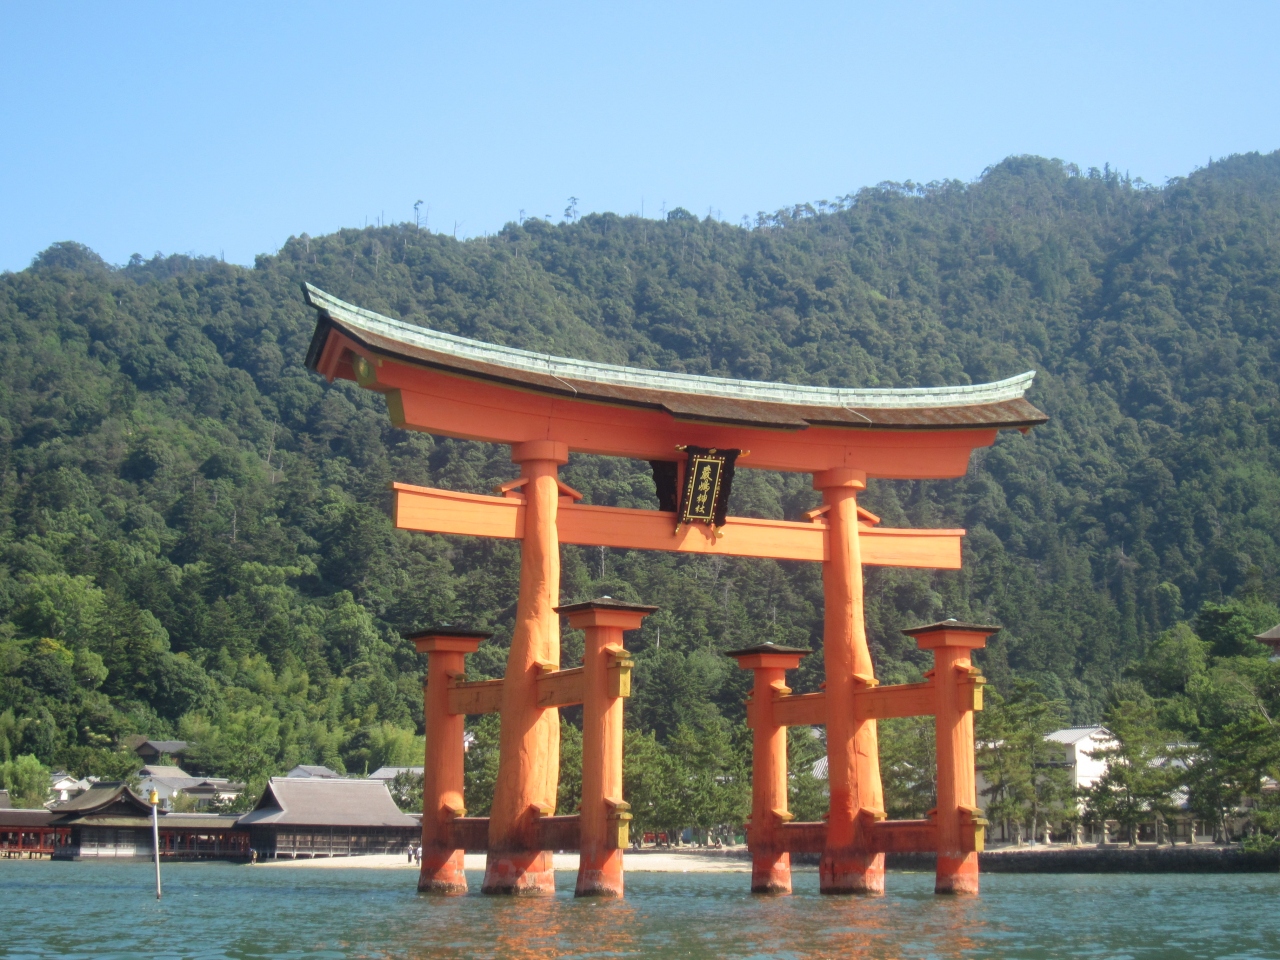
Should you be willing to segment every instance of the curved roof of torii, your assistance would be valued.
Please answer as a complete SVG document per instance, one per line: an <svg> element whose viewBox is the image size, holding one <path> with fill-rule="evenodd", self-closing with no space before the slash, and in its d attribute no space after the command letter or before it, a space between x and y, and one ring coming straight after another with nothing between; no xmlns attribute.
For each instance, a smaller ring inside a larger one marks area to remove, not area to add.
<svg viewBox="0 0 1280 960"><path fill-rule="evenodd" d="M1023 397L1035 375L1033 370L993 383L947 387L885 388L820 387L673 373L560 357L464 338L378 314L345 302L309 284L303 284L306 301L318 311L319 321L307 358L308 366L332 377L333 371L319 369L328 337L335 330L373 354L458 375L574 399L666 410L678 419L797 429L813 425L888 429L1025 428L1045 422L1049 418Z"/></svg>

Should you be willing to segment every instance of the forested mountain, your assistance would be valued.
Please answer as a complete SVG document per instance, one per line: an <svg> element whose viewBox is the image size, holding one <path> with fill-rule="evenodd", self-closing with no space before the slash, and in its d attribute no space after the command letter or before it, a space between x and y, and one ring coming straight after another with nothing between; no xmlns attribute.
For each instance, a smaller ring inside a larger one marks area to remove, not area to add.
<svg viewBox="0 0 1280 960"><path fill-rule="evenodd" d="M397 533L388 520L389 480L484 492L516 473L504 449L393 430L382 398L342 381L329 385L302 366L314 319L298 292L303 280L375 311L491 342L650 368L824 385L906 386L982 382L1037 369L1031 399L1053 419L1027 436L1008 431L958 481L873 482L863 502L890 525L967 527L963 572L876 570L868 574L869 624L881 677L912 680L927 661L897 629L947 615L1004 623L982 663L998 686L1026 676L1081 721L1099 718L1115 685L1161 633L1204 609L1235 624L1227 645L1280 619L1280 393L1280 154L1234 156L1160 188L1039 158L1009 158L972 183L888 184L736 226L673 210L663 222L604 214L556 225L535 219L465 242L402 225L292 238L249 270L210 259L159 255L114 268L77 243L58 243L0 281L0 758L26 754L88 774L128 768L116 746L131 733L192 739L201 768L251 780L305 761L356 771L413 757L421 710L421 663L401 632L445 621L496 631L472 664L475 673L500 676L514 610L517 554L514 544ZM633 642L639 665L627 723L657 744L732 743L747 681L719 651L764 640L821 647L821 571L811 565L564 548L564 599L608 594L662 606ZM563 475L590 503L656 506L647 464L575 455ZM792 519L817 501L807 478L740 470L733 513ZM802 668L798 689L817 684L819 656Z"/></svg>

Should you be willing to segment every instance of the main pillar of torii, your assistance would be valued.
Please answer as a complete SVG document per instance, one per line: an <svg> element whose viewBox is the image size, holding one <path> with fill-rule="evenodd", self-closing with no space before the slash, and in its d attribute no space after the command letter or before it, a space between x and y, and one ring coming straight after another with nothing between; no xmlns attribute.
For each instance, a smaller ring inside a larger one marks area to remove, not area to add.
<svg viewBox="0 0 1280 960"><path fill-rule="evenodd" d="M520 585L512 641L503 685L500 740L501 775L496 782L490 821L488 857L483 891L489 893L538 893L555 891L551 852L532 849L537 817L551 815L556 807L559 764L559 710L538 705L538 678L542 672L560 668L559 620L560 566L557 514L560 492L557 471L568 459L567 445L556 441L536 440L512 445L512 459L520 465L525 508L524 532L521 541Z"/></svg>
<svg viewBox="0 0 1280 960"><path fill-rule="evenodd" d="M1025 430L1048 419L1024 398L1031 372L992 384L900 389L822 388L664 373L550 356L461 338L363 310L307 285L304 294L319 316L307 364L329 379L344 378L385 395L393 424L438 435L510 445L522 473L495 497L395 484L395 522L401 529L521 540L521 587L507 677L501 688L502 729L499 780L488 830L485 890L546 894L553 884L549 856L535 844L531 825L554 815L558 761L558 705L575 701L538 693L558 667L558 543L823 562L826 694L820 707L791 704L787 721L828 725L832 806L821 848L822 889L827 892L876 892L883 888L883 856L865 844L865 824L883 816L874 716L858 708L875 683L862 614L862 568L864 564L959 569L961 530L887 530L855 502L869 478L934 479L963 476L973 450L992 444L1001 428ZM571 452L677 462L684 446L750 451L747 468L811 473L824 501L803 523L729 517L717 536L698 526L677 527L672 512L589 506L557 477Z"/></svg>

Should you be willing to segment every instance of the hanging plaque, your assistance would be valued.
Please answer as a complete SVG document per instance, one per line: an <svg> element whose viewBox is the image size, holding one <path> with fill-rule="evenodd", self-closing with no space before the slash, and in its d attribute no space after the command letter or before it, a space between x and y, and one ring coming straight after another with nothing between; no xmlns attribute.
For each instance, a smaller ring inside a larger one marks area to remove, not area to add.
<svg viewBox="0 0 1280 960"><path fill-rule="evenodd" d="M677 532L684 524L704 523L717 532L724 526L736 459L741 451L734 449L723 449L686 446L685 450L687 457L684 479L680 493L680 501L677 512Z"/></svg>

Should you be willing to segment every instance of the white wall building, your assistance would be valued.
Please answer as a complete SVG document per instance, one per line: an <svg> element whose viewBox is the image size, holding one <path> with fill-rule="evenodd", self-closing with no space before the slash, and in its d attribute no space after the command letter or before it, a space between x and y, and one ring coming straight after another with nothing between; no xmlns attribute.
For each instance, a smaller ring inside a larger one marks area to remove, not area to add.
<svg viewBox="0 0 1280 960"><path fill-rule="evenodd" d="M240 796L245 788L244 784L232 782L225 778L192 777L177 766L161 765L146 765L139 772L138 794L145 798L149 796L151 790L155 790L161 803L168 809L176 798L183 796L195 802L196 808L203 809L211 803L232 800Z"/></svg>
<svg viewBox="0 0 1280 960"><path fill-rule="evenodd" d="M1079 789L1088 789L1105 773L1107 766L1105 759L1089 756L1094 752L1114 746L1116 741L1105 727L1095 725L1070 727L1055 731L1044 738L1048 742L1061 744L1064 752L1064 761L1069 765L1074 777L1074 786Z"/></svg>

